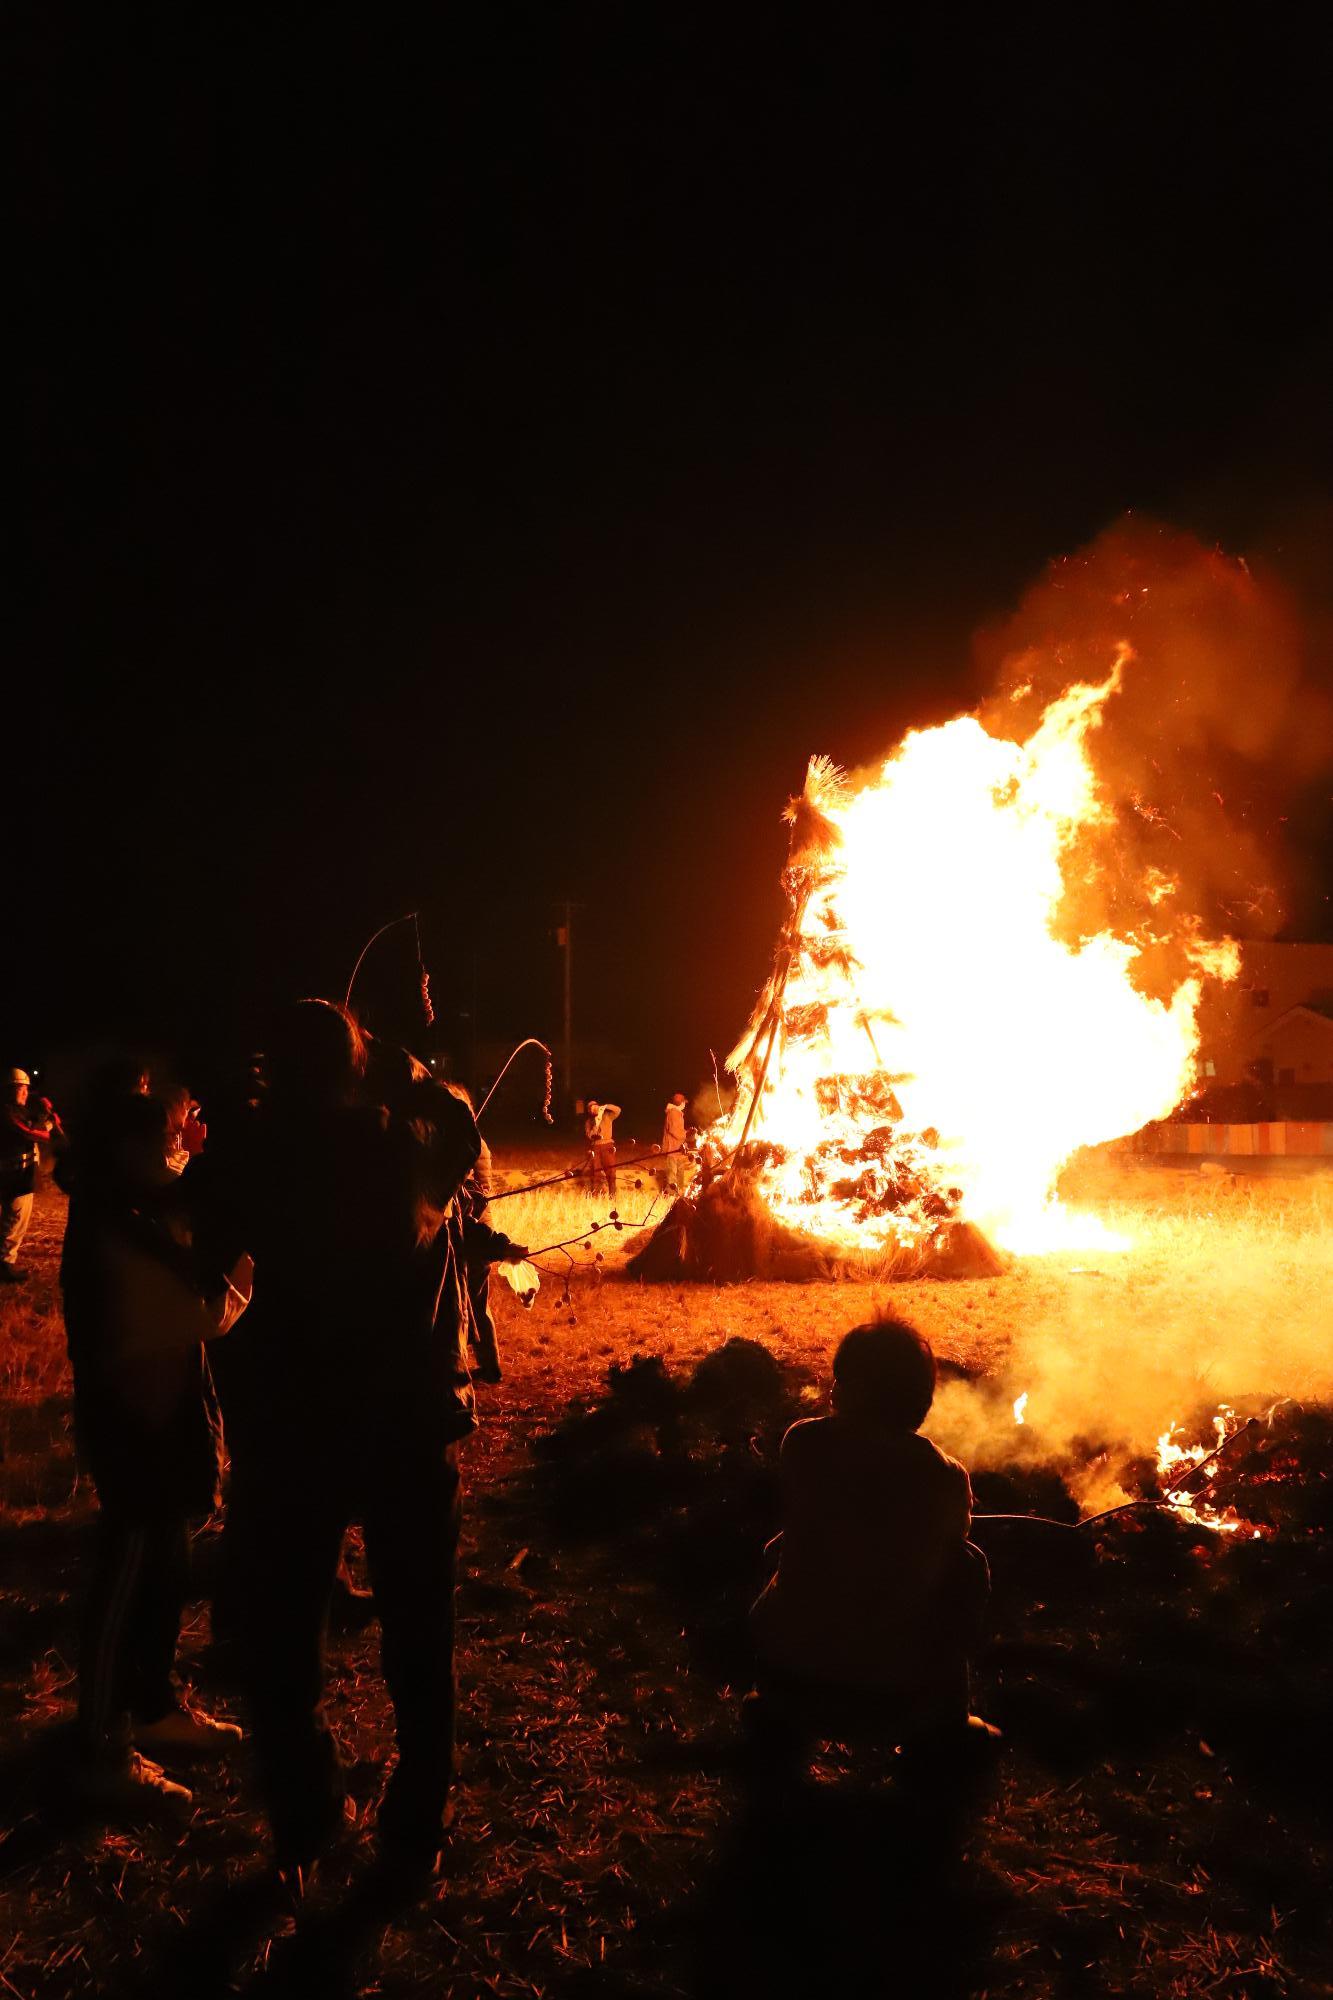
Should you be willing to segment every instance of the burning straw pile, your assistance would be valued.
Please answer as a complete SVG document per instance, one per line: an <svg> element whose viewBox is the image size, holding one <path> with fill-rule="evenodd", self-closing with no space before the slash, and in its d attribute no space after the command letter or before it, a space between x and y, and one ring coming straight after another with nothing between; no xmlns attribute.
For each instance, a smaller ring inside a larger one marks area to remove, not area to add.
<svg viewBox="0 0 1333 2000"><path fill-rule="evenodd" d="M789 909L772 970L746 1033L728 1060L739 1087L730 1119L705 1145L701 1185L640 1266L641 1275L808 1276L847 1262L867 1276L988 1275L999 1267L993 1244L1015 1252L1110 1245L1096 1217L1070 1215L1055 1196L1056 1179L1072 1155L1168 1114L1195 1080L1196 1011L1205 979L1234 977L1235 948L1204 943L1190 914L1168 909L1175 887L1159 869L1142 891L1149 918L1071 938L1066 894L1116 815L1095 773L1089 745L1130 664L1124 648L1103 681L1067 687L1022 743L992 734L973 716L909 735L875 775L854 786L827 759L812 759L802 795L789 805L790 847L783 878ZM771 1213L775 1235L751 1218L757 1204ZM783 1229L818 1246L802 1258Z"/></svg>
<svg viewBox="0 0 1333 2000"><path fill-rule="evenodd" d="M977 1228L944 1210L925 1233L884 1249L859 1249L803 1233L779 1220L765 1201L756 1180L757 1172L773 1162L777 1149L761 1142L742 1150L723 1173L702 1176L697 1186L677 1201L647 1243L627 1263L629 1275L648 1281L692 1280L719 1283L758 1281L801 1282L847 1278L980 1277L1001 1271L1004 1261Z"/></svg>

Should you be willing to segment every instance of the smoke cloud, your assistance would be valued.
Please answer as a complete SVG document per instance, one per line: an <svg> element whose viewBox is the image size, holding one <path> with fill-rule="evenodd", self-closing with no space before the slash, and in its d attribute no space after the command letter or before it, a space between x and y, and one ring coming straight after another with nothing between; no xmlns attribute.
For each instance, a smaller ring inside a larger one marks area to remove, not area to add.
<svg viewBox="0 0 1333 2000"><path fill-rule="evenodd" d="M1333 769L1333 625L1327 606L1295 592L1265 558L1238 559L1162 523L1127 518L1045 572L1011 615L977 635L976 664L991 692L978 713L991 733L1026 740L1049 702L1075 682L1102 683L1123 653L1121 679L1088 743L1109 812L1068 859L1059 922L1069 942L1107 929L1139 943L1138 983L1164 996L1188 973L1192 937L1264 937L1300 925L1312 903L1311 799L1328 793ZM974 1466L1056 1465L1087 1512L1139 1491L1136 1463L1154 1456L1157 1438L1174 1422L1211 1444L1206 1414L1226 1402L1245 1415L1281 1399L1333 1400L1328 1301L1333 1297L1333 1185L1326 1174L1281 1184L1143 1170L1126 1161L1099 1187L1062 1186L1064 1197L1128 1231L1134 1250L1071 1269L1064 1263L1018 1265L1003 1286L1011 1343L993 1378L944 1385L930 1427ZM1306 851L1287 832L1305 814ZM1023 1425L1014 1422L1013 1399L1027 1391Z"/></svg>
<svg viewBox="0 0 1333 2000"><path fill-rule="evenodd" d="M945 1383L929 1421L930 1433L977 1469L1020 1464L1056 1466L1087 1512L1134 1493L1134 1460L1153 1457L1157 1438L1175 1422L1186 1426L1185 1442L1212 1441L1207 1418L1224 1402L1245 1416L1284 1398L1325 1403L1333 1399L1333 1358L1328 1339L1328 1299L1333 1296L1333 1184L1325 1174L1278 1183L1135 1169L1127 1163L1121 1179L1105 1167L1110 1203L1097 1205L1114 1226L1127 1225L1135 1237L1133 1251L1076 1265L1036 1263L1017 1267L983 1308L987 1329L1003 1310L1010 1342L987 1381ZM961 1310L966 1325L966 1289L907 1309L947 1350ZM1012 1400L1027 1391L1023 1425L1014 1422Z"/></svg>
<svg viewBox="0 0 1333 2000"><path fill-rule="evenodd" d="M994 691L980 711L989 731L1019 740L1030 733L1046 704L1073 682L1104 682L1119 653L1126 653L1119 688L1107 702L1090 750L1113 814L1099 833L1080 842L1076 871L1068 870L1061 922L1070 941L1106 929L1146 944L1176 928L1183 912L1203 935L1270 936L1300 908L1301 868L1284 835L1292 799L1328 771L1333 757L1333 703L1321 631L1270 567L1211 550L1188 533L1130 517L1107 530L1085 550L1052 564L1010 617L977 636L977 667ZM1146 952L1141 975L1146 986L1169 988L1186 970L1177 948Z"/></svg>

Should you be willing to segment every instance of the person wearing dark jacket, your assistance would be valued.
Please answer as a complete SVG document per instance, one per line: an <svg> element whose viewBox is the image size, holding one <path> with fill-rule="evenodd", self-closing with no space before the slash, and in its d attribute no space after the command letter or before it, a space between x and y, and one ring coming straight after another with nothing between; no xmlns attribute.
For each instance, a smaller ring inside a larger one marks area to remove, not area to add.
<svg viewBox="0 0 1333 2000"><path fill-rule="evenodd" d="M82 1788L108 1806L154 1797L188 1805L190 1792L167 1778L159 1763L224 1755L241 1739L238 1727L209 1715L180 1696L174 1674L188 1566L188 1520L212 1510L218 1489L219 1435L204 1344L228 1328L244 1308L249 1274L209 1272L192 1249L186 1191L169 1163L170 1120L163 1101L139 1094L110 1098L79 1129L60 1174L70 1198L60 1277L74 1387L75 1430L80 1460L95 1484L100 1508L96 1551L80 1642L78 1737Z"/></svg>
<svg viewBox="0 0 1333 2000"><path fill-rule="evenodd" d="M382 1666L395 1711L399 1755L378 1813L381 1846L390 1861L430 1872L442 1844L454 1759L454 1579L462 1500L454 1448L476 1425L467 1357L468 1299L458 1193L477 1161L479 1141L471 1111L408 1055L372 1045L343 1007L305 1000L280 1017L264 1052L264 1092L212 1187L213 1229L255 1258L255 1305L230 1357L225 1399L232 1464L228 1533L243 1621L242 1650L250 1714L279 1870L296 1889L345 1821L341 1761L323 1709L325 1627L344 1531L359 1520L382 1634Z"/></svg>

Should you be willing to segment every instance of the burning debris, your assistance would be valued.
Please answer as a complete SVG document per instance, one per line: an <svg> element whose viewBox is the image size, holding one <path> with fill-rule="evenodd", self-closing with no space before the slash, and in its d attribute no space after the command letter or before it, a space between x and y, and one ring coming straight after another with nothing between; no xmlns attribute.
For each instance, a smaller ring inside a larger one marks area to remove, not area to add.
<svg viewBox="0 0 1333 2000"><path fill-rule="evenodd" d="M957 1217L946 1217L929 1231L899 1242L844 1244L794 1228L775 1214L761 1192L753 1160L766 1150L758 1147L745 1165L710 1178L706 1168L695 1188L678 1199L646 1244L627 1261L628 1275L647 1281L743 1282L750 1279L786 1282L828 1281L846 1278L903 1279L920 1276L951 1278L994 1276L1003 1268L1003 1259L977 1228Z"/></svg>
<svg viewBox="0 0 1333 2000"><path fill-rule="evenodd" d="M1329 1419L1326 1407L1309 1410L1290 1396L1267 1402L1247 1397L1248 1415L1227 1404L1166 1425L1150 1450L1094 1428L1074 1437L1044 1421L1047 1414L1026 1388L1010 1401L1012 1378L980 1379L945 1363L935 1409L936 1431L952 1445L968 1450L980 1509L975 1519L985 1533L998 1524L1086 1530L1099 1536L1159 1516L1206 1547L1218 1536L1257 1541L1281 1532L1325 1532L1327 1517ZM961 1398L970 1401L975 1419L971 1448L960 1445ZM1007 1406L1013 1426L1002 1418Z"/></svg>
<svg viewBox="0 0 1333 2000"><path fill-rule="evenodd" d="M647 1281L743 1282L750 1279L784 1282L807 1282L846 1279L899 1279L928 1275L941 1278L994 1276L1003 1268L1003 1259L977 1229L959 1218L947 1218L927 1234L903 1243L848 1245L807 1233L784 1222L767 1203L757 1183L755 1160L765 1158L766 1149L756 1147L735 1170L711 1175L706 1166L694 1188L678 1199L648 1241L627 1262L628 1275Z"/></svg>
<svg viewBox="0 0 1333 2000"><path fill-rule="evenodd" d="M1243 1425L1229 1405L1222 1405L1212 1420L1216 1441L1211 1448L1205 1444L1181 1445L1177 1440L1184 1426L1172 1423L1157 1439L1157 1471L1167 1484L1164 1500L1187 1522L1232 1534L1246 1525L1232 1506L1221 1511L1200 1496L1200 1488L1214 1477L1220 1456L1257 1427L1258 1419L1251 1417Z"/></svg>

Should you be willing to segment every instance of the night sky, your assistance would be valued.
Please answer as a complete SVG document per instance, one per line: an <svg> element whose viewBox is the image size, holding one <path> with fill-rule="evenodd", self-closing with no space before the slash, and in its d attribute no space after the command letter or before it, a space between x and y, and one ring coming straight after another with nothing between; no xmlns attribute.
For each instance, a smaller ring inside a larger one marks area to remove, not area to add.
<svg viewBox="0 0 1333 2000"><path fill-rule="evenodd" d="M558 1029L557 898L577 899L576 1024L636 1051L643 1102L697 1082L738 1031L767 969L780 912L781 808L815 749L853 764L979 698L970 639L1041 571L1130 508L1274 559L1327 605L1329 464L1326 46L1303 45L1288 9L1284 41L1223 41L1216 17L1192 13L1171 32L1130 9L1079 14L1081 41L1008 18L867 27L826 8L781 32L687 9L440 10L432 40L370 10L350 29L170 12L134 27L115 9L20 14L19 237L11 255L18 625L8 670L9 914L0 1060L37 1061L115 1033L212 1050L246 1038L273 998L341 989L368 931L417 906L445 1040L539 1032ZM403 932L382 945L363 995L383 1026L410 1032L414 952Z"/></svg>

